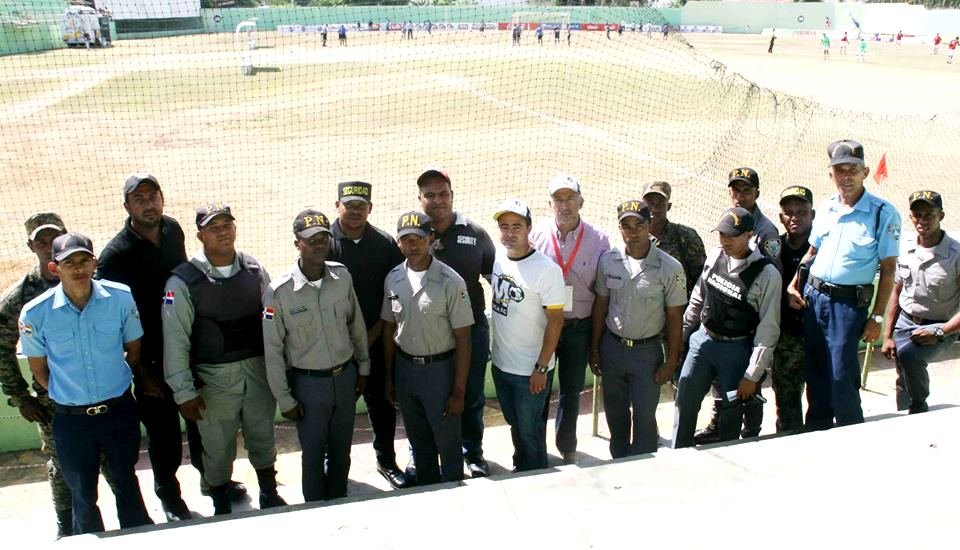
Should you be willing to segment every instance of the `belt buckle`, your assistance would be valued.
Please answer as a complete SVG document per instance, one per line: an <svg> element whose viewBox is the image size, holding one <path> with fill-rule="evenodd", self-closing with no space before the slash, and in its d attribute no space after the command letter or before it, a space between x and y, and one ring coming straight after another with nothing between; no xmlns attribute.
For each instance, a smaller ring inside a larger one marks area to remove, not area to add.
<svg viewBox="0 0 960 550"><path fill-rule="evenodd" d="M627 347L633 348L634 344L633 340L625 338L621 338L621 343Z"/></svg>
<svg viewBox="0 0 960 550"><path fill-rule="evenodd" d="M105 404L98 405L92 406L86 408L85 413L88 416L94 416L106 413L108 410L108 406Z"/></svg>
<svg viewBox="0 0 960 550"><path fill-rule="evenodd" d="M339 365L341 366L334 367L331 371L331 376L335 377L340 375L343 370L344 370L344 365Z"/></svg>
<svg viewBox="0 0 960 550"><path fill-rule="evenodd" d="M415 364L421 365L425 365L427 362L425 357L421 356L413 356L411 361Z"/></svg>

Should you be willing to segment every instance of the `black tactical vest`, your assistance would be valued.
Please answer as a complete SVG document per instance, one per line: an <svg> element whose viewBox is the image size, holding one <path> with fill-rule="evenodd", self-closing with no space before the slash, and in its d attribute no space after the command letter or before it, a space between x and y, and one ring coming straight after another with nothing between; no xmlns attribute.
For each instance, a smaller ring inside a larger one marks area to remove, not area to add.
<svg viewBox="0 0 960 550"><path fill-rule="evenodd" d="M264 354L261 319L262 309L260 267L256 260L239 254L240 270L233 277L218 279L209 277L189 261L181 264L172 271L188 284L195 313L191 338L191 363L218 364L234 362Z"/></svg>
<svg viewBox="0 0 960 550"><path fill-rule="evenodd" d="M746 267L739 275L728 273L727 268L727 255L720 254L713 266L709 269L705 282L704 306L701 315L701 322L709 330L722 336L734 338L752 335L759 323L759 314L747 301L748 290L765 266L772 263L765 256Z"/></svg>

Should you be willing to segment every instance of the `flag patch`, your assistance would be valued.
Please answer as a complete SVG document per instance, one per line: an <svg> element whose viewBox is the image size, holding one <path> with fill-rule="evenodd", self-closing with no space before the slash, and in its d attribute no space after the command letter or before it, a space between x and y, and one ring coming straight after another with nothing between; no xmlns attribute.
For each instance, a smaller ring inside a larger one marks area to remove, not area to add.
<svg viewBox="0 0 960 550"><path fill-rule="evenodd" d="M167 291L163 297L163 305L173 305L175 301L175 295L174 291Z"/></svg>
<svg viewBox="0 0 960 550"><path fill-rule="evenodd" d="M33 331L32 325L21 322L18 322L18 327L21 334L25 336L31 336Z"/></svg>
<svg viewBox="0 0 960 550"><path fill-rule="evenodd" d="M275 313L275 309L271 307L267 307L263 309L262 315L262 319L265 320L273 320Z"/></svg>

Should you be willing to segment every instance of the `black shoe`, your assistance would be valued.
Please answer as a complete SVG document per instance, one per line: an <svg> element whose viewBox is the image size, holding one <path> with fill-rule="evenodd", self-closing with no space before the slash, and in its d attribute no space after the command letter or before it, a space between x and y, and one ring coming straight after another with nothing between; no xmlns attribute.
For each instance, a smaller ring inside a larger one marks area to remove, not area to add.
<svg viewBox="0 0 960 550"><path fill-rule="evenodd" d="M288 505L285 501L276 491L273 491L268 493L260 492L259 498L260 510L264 509Z"/></svg>
<svg viewBox="0 0 960 550"><path fill-rule="evenodd" d="M237 481L231 480L226 485L227 489L226 490L227 498L232 502L239 502L247 495L248 491L244 484ZM209 486L202 482L201 487L201 494L208 497L212 496Z"/></svg>
<svg viewBox="0 0 960 550"><path fill-rule="evenodd" d="M214 507L214 515L216 516L232 514L232 507L230 499L228 497L229 481L227 484L209 487L208 492L213 501Z"/></svg>
<svg viewBox="0 0 960 550"><path fill-rule="evenodd" d="M181 497L177 497L175 498L168 498L161 501L161 505L168 522L188 520L193 518L192 514Z"/></svg>
<svg viewBox="0 0 960 550"><path fill-rule="evenodd" d="M385 465L378 463L377 468L377 472L381 474L389 483L394 489L403 489L411 486L410 478L407 478L406 476L395 464Z"/></svg>
<svg viewBox="0 0 960 550"><path fill-rule="evenodd" d="M471 477L474 478L489 477L489 466L486 460L481 456L475 456L473 457L465 457L465 463Z"/></svg>
<svg viewBox="0 0 960 550"><path fill-rule="evenodd" d="M577 454L575 450L570 452L561 452L562 457L562 461L564 465L576 465L578 462Z"/></svg>
<svg viewBox="0 0 960 550"><path fill-rule="evenodd" d="M697 445L704 445L720 442L720 436L718 428L714 424L710 424L705 428L696 432L694 436L694 443Z"/></svg>

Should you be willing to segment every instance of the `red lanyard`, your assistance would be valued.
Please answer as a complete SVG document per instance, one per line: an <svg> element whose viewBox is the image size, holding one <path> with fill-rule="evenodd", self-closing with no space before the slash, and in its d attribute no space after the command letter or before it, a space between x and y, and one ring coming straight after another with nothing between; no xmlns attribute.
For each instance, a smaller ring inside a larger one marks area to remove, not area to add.
<svg viewBox="0 0 960 550"><path fill-rule="evenodd" d="M551 238L558 265L562 268L562 272L565 279L573 264L579 250L585 230L585 228L581 220L581 225L571 256L565 265L563 262L562 255L558 241L554 232L551 232Z"/></svg>

